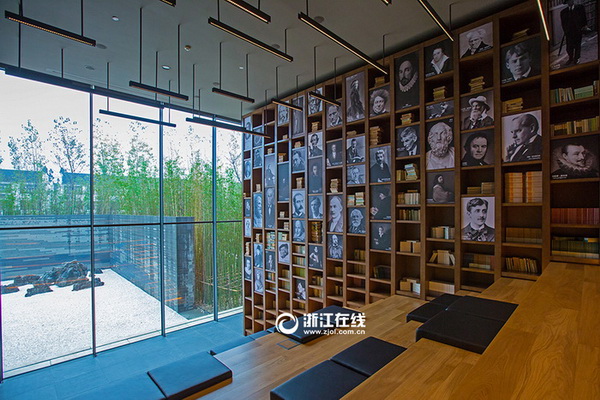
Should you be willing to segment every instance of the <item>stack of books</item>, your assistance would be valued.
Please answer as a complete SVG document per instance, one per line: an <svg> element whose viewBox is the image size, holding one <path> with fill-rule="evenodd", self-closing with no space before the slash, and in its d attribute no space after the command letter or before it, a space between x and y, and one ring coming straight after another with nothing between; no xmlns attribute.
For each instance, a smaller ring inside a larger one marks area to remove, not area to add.
<svg viewBox="0 0 600 400"><path fill-rule="evenodd" d="M353 195L348 195L347 198L347 206L355 206L355 196Z"/></svg>
<svg viewBox="0 0 600 400"><path fill-rule="evenodd" d="M525 196L525 203L542 203L542 171L529 171L525 173L525 185L526 189Z"/></svg>
<svg viewBox="0 0 600 400"><path fill-rule="evenodd" d="M267 147L267 154L269 155L274 153L274 149L273 147L269 147L268 149Z"/></svg>
<svg viewBox="0 0 600 400"><path fill-rule="evenodd" d="M431 263L435 263L445 265L455 265L455 256L448 250L434 250L432 255L429 261Z"/></svg>
<svg viewBox="0 0 600 400"><path fill-rule="evenodd" d="M316 274L312 276L312 285L318 286L322 286L323 284L323 277L320 275L316 275Z"/></svg>
<svg viewBox="0 0 600 400"><path fill-rule="evenodd" d="M278 153L278 162L281 163L286 161L286 154L288 153Z"/></svg>
<svg viewBox="0 0 600 400"><path fill-rule="evenodd" d="M552 255L559 256L583 258L596 259L600 259L599 246L599 238L581 237L558 237L556 236L552 238Z"/></svg>
<svg viewBox="0 0 600 400"><path fill-rule="evenodd" d="M285 221L283 224L283 229L285 230L289 230L290 226L290 225L289 221Z"/></svg>
<svg viewBox="0 0 600 400"><path fill-rule="evenodd" d="M266 235L266 250L275 250L276 246L276 236L275 232L267 232Z"/></svg>
<svg viewBox="0 0 600 400"><path fill-rule="evenodd" d="M299 141L295 141L293 147L296 148L300 148L304 146L303 142Z"/></svg>
<svg viewBox="0 0 600 400"><path fill-rule="evenodd" d="M527 36L528 34L529 28L527 28L514 33L513 33L511 41L514 41Z"/></svg>
<svg viewBox="0 0 600 400"><path fill-rule="evenodd" d="M512 257L506 257L505 261L506 269L507 271L534 274L538 274L538 265L537 260L528 258Z"/></svg>
<svg viewBox="0 0 600 400"><path fill-rule="evenodd" d="M412 292L416 294L420 294L420 283L419 279L415 278L403 277L405 278L401 278L400 282L400 288L399 292Z"/></svg>
<svg viewBox="0 0 600 400"><path fill-rule="evenodd" d="M523 173L517 172L513 173L505 173L505 201L509 203L523 203L523 190L524 186L523 177Z"/></svg>
<svg viewBox="0 0 600 400"><path fill-rule="evenodd" d="M255 185L256 189L255 192L261 192L262 187L261 184L257 184Z"/></svg>
<svg viewBox="0 0 600 400"><path fill-rule="evenodd" d="M590 118L565 122L563 123L555 124L551 125L551 133L553 136L564 135L570 135L595 131L600 129L600 116Z"/></svg>
<svg viewBox="0 0 600 400"><path fill-rule="evenodd" d="M467 194L471 195L484 194L493 194L494 192L494 182L483 182L478 186L471 186L467 187Z"/></svg>
<svg viewBox="0 0 600 400"><path fill-rule="evenodd" d="M280 211L279 214L279 218L284 219L282 218L286 218L286 212L284 211Z"/></svg>
<svg viewBox="0 0 600 400"><path fill-rule="evenodd" d="M294 265L305 266L305 257L296 256L292 256L292 262Z"/></svg>
<svg viewBox="0 0 600 400"><path fill-rule="evenodd" d="M418 191L419 190L408 190L406 193L402 192L398 193L397 196L397 204L402 205L418 205L420 202L420 195Z"/></svg>
<svg viewBox="0 0 600 400"><path fill-rule="evenodd" d="M433 95L434 101L440 101L445 99L446 97L446 86L442 86L433 89Z"/></svg>
<svg viewBox="0 0 600 400"><path fill-rule="evenodd" d="M357 135L357 131L355 130L350 130L352 131L347 131L346 133L347 137L355 136Z"/></svg>
<svg viewBox="0 0 600 400"><path fill-rule="evenodd" d="M505 113L510 113L515 111L519 111L523 109L523 98L516 98L514 99L508 100L503 102L502 105L502 112Z"/></svg>
<svg viewBox="0 0 600 400"><path fill-rule="evenodd" d="M303 185L304 177L297 177L296 180L296 189L303 189Z"/></svg>
<svg viewBox="0 0 600 400"><path fill-rule="evenodd" d="M399 251L401 252L412 253L420 253L421 248L420 243L419 241L413 240L408 240L404 241L400 241L399 243L400 247Z"/></svg>
<svg viewBox="0 0 600 400"><path fill-rule="evenodd" d="M600 224L600 208L552 208L552 223L567 224L573 224L596 225Z"/></svg>
<svg viewBox="0 0 600 400"><path fill-rule="evenodd" d="M432 238L439 239L446 239L453 240L454 238L455 232L455 228L454 227L446 226L439 226L435 227L432 227L431 230Z"/></svg>
<svg viewBox="0 0 600 400"><path fill-rule="evenodd" d="M255 236L255 242L259 243L262 242L262 234L260 233L256 233Z"/></svg>
<svg viewBox="0 0 600 400"><path fill-rule="evenodd" d="M400 169L396 171L397 179L398 182L405 181L415 181L419 179L419 170L417 164L413 163L409 163L404 166L404 169Z"/></svg>
<svg viewBox="0 0 600 400"><path fill-rule="evenodd" d="M542 244L542 232L541 228L526 228L506 227L506 242L517 243L527 243Z"/></svg>
<svg viewBox="0 0 600 400"><path fill-rule="evenodd" d="M333 193L338 193L338 191L340 183L340 179L336 178L334 178L330 180L330 192Z"/></svg>
<svg viewBox="0 0 600 400"><path fill-rule="evenodd" d="M314 121L316 122L312 122L311 127L311 132L316 132L320 130L321 126L321 122L319 121Z"/></svg>
<svg viewBox="0 0 600 400"><path fill-rule="evenodd" d="M418 209L402 209L398 210L398 218L399 220L412 221L420 221L420 210Z"/></svg>
<svg viewBox="0 0 600 400"><path fill-rule="evenodd" d="M278 241L288 241L289 239L289 233L285 232L278 232Z"/></svg>
<svg viewBox="0 0 600 400"><path fill-rule="evenodd" d="M375 86L379 86L385 84L386 81L384 80L386 79L385 76L375 77Z"/></svg>
<svg viewBox="0 0 600 400"><path fill-rule="evenodd" d="M414 116L412 112L408 113L401 114L401 125L407 125L412 123L413 122L413 118Z"/></svg>
<svg viewBox="0 0 600 400"><path fill-rule="evenodd" d="M478 91L483 89L485 84L483 75L478 77L472 78L469 83L470 89L471 92Z"/></svg>
<svg viewBox="0 0 600 400"><path fill-rule="evenodd" d="M382 129L378 126L374 126L369 129L369 138L370 146L375 146L381 144L382 140L382 133L383 133Z"/></svg>
<svg viewBox="0 0 600 400"><path fill-rule="evenodd" d="M463 266L467 268L473 268L487 270L493 270L493 256L484 254L465 253L463 256Z"/></svg>
<svg viewBox="0 0 600 400"><path fill-rule="evenodd" d="M365 261L365 254L366 256L365 250L358 249L354 249L353 254L353 260L356 261Z"/></svg>
<svg viewBox="0 0 600 400"><path fill-rule="evenodd" d="M355 193L355 205L358 206L364 206L365 204L365 193L363 192L359 192Z"/></svg>
<svg viewBox="0 0 600 400"><path fill-rule="evenodd" d="M322 243L323 236L322 231L322 222L320 221L310 221L310 241L314 243Z"/></svg>

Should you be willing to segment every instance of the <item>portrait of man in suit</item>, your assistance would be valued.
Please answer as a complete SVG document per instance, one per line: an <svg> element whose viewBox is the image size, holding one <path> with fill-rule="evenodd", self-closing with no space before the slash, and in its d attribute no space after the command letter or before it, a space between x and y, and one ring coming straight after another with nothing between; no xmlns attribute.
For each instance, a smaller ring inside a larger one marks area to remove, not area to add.
<svg viewBox="0 0 600 400"><path fill-rule="evenodd" d="M275 187L270 187L265 189L265 227L272 230L275 226L276 215L275 200Z"/></svg>
<svg viewBox="0 0 600 400"><path fill-rule="evenodd" d="M329 258L339 259L343 259L343 239L342 235L337 235L333 234L328 236L328 242L327 253Z"/></svg>
<svg viewBox="0 0 600 400"><path fill-rule="evenodd" d="M293 209L292 218L305 218L305 195L303 190L293 190Z"/></svg>
<svg viewBox="0 0 600 400"><path fill-rule="evenodd" d="M533 112L520 114L503 118L504 139L505 149L504 162L517 162L537 160L541 159L542 147L542 141L539 118L542 112L538 110Z"/></svg>
<svg viewBox="0 0 600 400"><path fill-rule="evenodd" d="M355 137L347 140L346 161L348 164L364 162L365 156L365 136Z"/></svg>
<svg viewBox="0 0 600 400"><path fill-rule="evenodd" d="M493 109L490 104L493 99L493 94L492 91L480 94L474 97L462 99L461 114L463 119L461 129L466 130L475 129L494 125L493 113Z"/></svg>
<svg viewBox="0 0 600 400"><path fill-rule="evenodd" d="M321 141L322 132L317 132L309 135L310 137L310 143L308 149L308 154L309 158L322 156L323 154L323 150L322 146Z"/></svg>
<svg viewBox="0 0 600 400"><path fill-rule="evenodd" d="M340 126L342 123L341 109L340 106L329 104L327 104L327 127L330 128Z"/></svg>
<svg viewBox="0 0 600 400"><path fill-rule="evenodd" d="M461 58L467 57L479 53L486 51L492 48L492 30L493 26L491 22L471 30L460 35L460 48Z"/></svg>
<svg viewBox="0 0 600 400"><path fill-rule="evenodd" d="M518 43L503 50L504 56L504 63L502 83L508 83L539 75L540 73L540 49L539 40L534 39L530 39L523 42Z"/></svg>
<svg viewBox="0 0 600 400"><path fill-rule="evenodd" d="M418 105L420 97L419 90L419 75L418 73L419 65L417 53L412 53L401 58L395 59L395 71L397 75L396 100L396 108L397 110Z"/></svg>
<svg viewBox="0 0 600 400"><path fill-rule="evenodd" d="M412 126L404 128L397 128L397 142L396 156L399 157L416 156L420 155L420 148L418 130L418 126Z"/></svg>
<svg viewBox="0 0 600 400"><path fill-rule="evenodd" d="M308 183L309 193L314 194L323 193L322 166L322 159L309 159L309 170Z"/></svg>
<svg viewBox="0 0 600 400"><path fill-rule="evenodd" d="M566 65L579 63L581 54L581 49L583 34L585 31L589 31L585 9L583 5L577 4L575 0L564 0L564 2L567 6L560 12L561 26L563 30L566 43L566 51L568 55L568 59L565 64Z"/></svg>
<svg viewBox="0 0 600 400"><path fill-rule="evenodd" d="M321 196L309 196L309 218L312 219L322 219L323 217L323 210Z"/></svg>
<svg viewBox="0 0 600 400"><path fill-rule="evenodd" d="M326 161L327 167L338 166L342 164L342 140L331 142L327 143L327 156Z"/></svg>
<svg viewBox="0 0 600 400"><path fill-rule="evenodd" d="M254 202L254 206L253 225L256 228L261 228L263 227L262 222L263 214L262 193L254 193L253 198Z"/></svg>
<svg viewBox="0 0 600 400"><path fill-rule="evenodd" d="M344 222L343 217L344 209L343 205L342 196L336 196L329 196L329 203L328 228L328 232L335 232L344 233Z"/></svg>
<svg viewBox="0 0 600 400"><path fill-rule="evenodd" d="M493 212L494 198L492 197L484 198L477 197L473 198L463 198L463 223L467 223L463 227L461 233L462 240L469 241L478 241L493 242L495 239L495 229L491 226L487 224L488 216L488 212ZM490 222L493 226L493 218L490 218Z"/></svg>
<svg viewBox="0 0 600 400"><path fill-rule="evenodd" d="M371 249L382 250L391 250L391 229L389 223L372 223L371 244Z"/></svg>
<svg viewBox="0 0 600 400"><path fill-rule="evenodd" d="M425 49L426 65L426 77L428 77L444 73L452 70L452 60L450 56L452 51L452 42L448 39L428 47Z"/></svg>
<svg viewBox="0 0 600 400"><path fill-rule="evenodd" d="M348 233L361 234L366 234L365 212L365 208L361 207L357 207L348 209L349 220L348 229Z"/></svg>

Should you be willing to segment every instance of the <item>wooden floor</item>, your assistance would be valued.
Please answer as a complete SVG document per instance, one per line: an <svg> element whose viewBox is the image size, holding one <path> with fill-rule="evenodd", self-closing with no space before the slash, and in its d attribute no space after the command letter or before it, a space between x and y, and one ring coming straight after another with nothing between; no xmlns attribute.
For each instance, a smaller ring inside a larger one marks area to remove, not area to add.
<svg viewBox="0 0 600 400"><path fill-rule="evenodd" d="M287 350L277 344L285 341L285 337L276 333L215 356L232 369L234 377L231 384L207 395L202 399L268 399L271 389L368 336L374 336L408 348L406 351L347 395L345 399L600 399L600 271L597 267L557 263L551 263L536 282L502 278L482 293L470 295L519 303L519 307L483 355L473 353L424 339L415 344L415 330L420 324L415 322L405 323L406 314L421 304L421 300L400 296L395 296L361 308L367 318L365 335L332 335Z"/></svg>

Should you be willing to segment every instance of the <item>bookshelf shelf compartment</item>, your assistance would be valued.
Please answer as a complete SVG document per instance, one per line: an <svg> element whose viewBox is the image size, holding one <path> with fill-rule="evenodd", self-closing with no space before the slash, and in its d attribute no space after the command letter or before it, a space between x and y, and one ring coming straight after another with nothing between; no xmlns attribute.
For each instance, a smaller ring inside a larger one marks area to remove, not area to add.
<svg viewBox="0 0 600 400"><path fill-rule="evenodd" d="M528 243L508 242L504 242L503 241L502 246L507 247L516 247L525 248L538 249L542 249L542 245L540 244L532 243Z"/></svg>
<svg viewBox="0 0 600 400"><path fill-rule="evenodd" d="M522 273L506 271L502 271L501 276L504 277L522 279L535 281L538 279L539 275L533 274Z"/></svg>
<svg viewBox="0 0 600 400"><path fill-rule="evenodd" d="M600 229L600 224L572 224L556 223L552 223L551 226L553 228L568 228L587 229Z"/></svg>
<svg viewBox="0 0 600 400"><path fill-rule="evenodd" d="M573 179L555 180L551 180L550 183L553 184L568 184L583 183L587 183L600 182L600 178L580 178L578 179Z"/></svg>
<svg viewBox="0 0 600 400"><path fill-rule="evenodd" d="M427 263L425 264L429 267L443 269L449 269L453 270L455 269L455 265L450 265L431 263Z"/></svg>
<svg viewBox="0 0 600 400"><path fill-rule="evenodd" d="M585 258L573 257L567 257L563 256L551 255L551 257L550 257L552 261L570 263L584 264L593 265L600 265L600 259Z"/></svg>
<svg viewBox="0 0 600 400"><path fill-rule="evenodd" d="M397 251L396 254L402 256L420 257L420 253L416 253L406 252Z"/></svg>
<svg viewBox="0 0 600 400"><path fill-rule="evenodd" d="M461 271L470 272L476 273L493 275L494 273L494 271L492 270L488 270L476 268L462 267L461 266Z"/></svg>
<svg viewBox="0 0 600 400"><path fill-rule="evenodd" d="M420 299L420 294L413 292L398 290L396 290L396 294L399 295L414 298L418 299L419 297Z"/></svg>

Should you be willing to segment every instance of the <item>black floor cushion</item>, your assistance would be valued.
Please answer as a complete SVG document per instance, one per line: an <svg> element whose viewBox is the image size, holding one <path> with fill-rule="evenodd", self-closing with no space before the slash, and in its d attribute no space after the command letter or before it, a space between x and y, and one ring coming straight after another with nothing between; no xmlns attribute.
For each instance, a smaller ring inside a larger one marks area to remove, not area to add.
<svg viewBox="0 0 600 400"><path fill-rule="evenodd" d="M211 355L215 355L245 344L254 340L253 335L241 337L217 346L213 347L209 352Z"/></svg>
<svg viewBox="0 0 600 400"><path fill-rule="evenodd" d="M197 354L152 370L148 372L149 376L160 389L167 399L182 399L193 394L211 387L217 384L232 378L232 371L218 360L206 352L202 352Z"/></svg>
<svg viewBox="0 0 600 400"><path fill-rule="evenodd" d="M368 377L374 374L407 349L405 348L373 337L369 337L345 349L330 359L339 364L362 374Z"/></svg>
<svg viewBox="0 0 600 400"><path fill-rule="evenodd" d="M341 398L368 378L367 377L332 361L327 360L302 373L273 389L270 393L270 398L278 400L336 400Z"/></svg>
<svg viewBox="0 0 600 400"><path fill-rule="evenodd" d="M158 387L146 373L143 373L97 389L70 399L73 400L99 400L122 399L135 399L154 400L165 399L165 397ZM81 384L85 384L85 379L82 379Z"/></svg>
<svg viewBox="0 0 600 400"><path fill-rule="evenodd" d="M464 313L460 312L447 310L439 313L417 329L416 336L417 341L424 338L436 341L480 354L484 352L487 347L492 341L504 324L504 322Z"/></svg>
<svg viewBox="0 0 600 400"><path fill-rule="evenodd" d="M462 298L463 296L456 295L450 294L444 294L431 300L431 303L439 304L444 305L447 307L454 303L456 301Z"/></svg>
<svg viewBox="0 0 600 400"><path fill-rule="evenodd" d="M431 302L429 302L424 304L407 314L406 321L408 322L412 320L420 322L427 322L431 318L441 312L445 310L448 306L442 304L438 304Z"/></svg>
<svg viewBox="0 0 600 400"><path fill-rule="evenodd" d="M517 304L469 296L464 296L464 297L456 301L448 307L448 310L461 312L505 322L507 321L517 307Z"/></svg>

